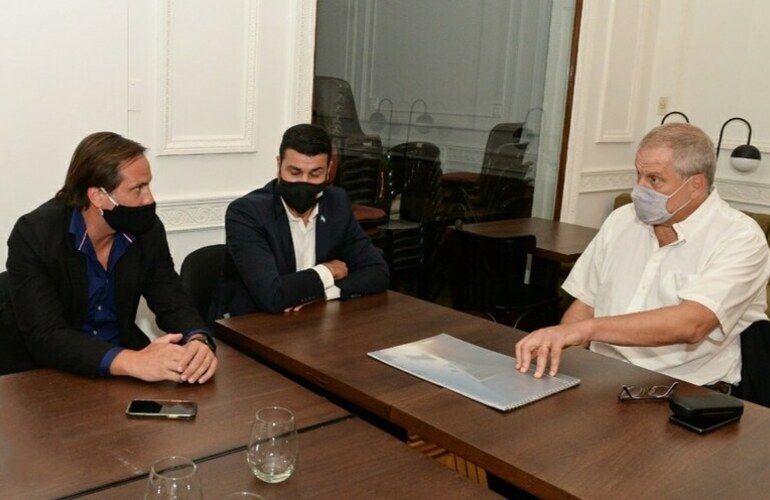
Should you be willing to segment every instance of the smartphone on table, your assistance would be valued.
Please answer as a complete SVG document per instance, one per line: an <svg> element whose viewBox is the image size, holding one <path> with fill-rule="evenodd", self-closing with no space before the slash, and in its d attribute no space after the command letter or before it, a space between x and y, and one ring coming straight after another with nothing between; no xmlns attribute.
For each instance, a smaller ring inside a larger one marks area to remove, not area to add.
<svg viewBox="0 0 770 500"><path fill-rule="evenodd" d="M197 412L197 403L187 400L163 400L141 399L135 399L130 402L126 411L126 415L134 417L151 417L175 419L190 419L194 418Z"/></svg>

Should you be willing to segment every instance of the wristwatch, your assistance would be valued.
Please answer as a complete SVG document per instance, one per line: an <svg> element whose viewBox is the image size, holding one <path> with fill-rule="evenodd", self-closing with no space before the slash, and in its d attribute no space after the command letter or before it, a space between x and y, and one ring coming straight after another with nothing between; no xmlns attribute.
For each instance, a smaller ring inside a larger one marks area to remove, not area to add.
<svg viewBox="0 0 770 500"><path fill-rule="evenodd" d="M216 345L210 337L206 335L202 335L204 336L198 336L191 339L193 341L197 341L201 342L205 344L210 348L213 353L216 353Z"/></svg>

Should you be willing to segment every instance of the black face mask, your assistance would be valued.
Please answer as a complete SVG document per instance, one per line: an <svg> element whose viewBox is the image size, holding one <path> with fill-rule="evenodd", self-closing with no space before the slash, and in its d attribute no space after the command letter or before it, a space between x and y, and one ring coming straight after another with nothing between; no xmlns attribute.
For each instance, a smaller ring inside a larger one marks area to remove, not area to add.
<svg viewBox="0 0 770 500"><path fill-rule="evenodd" d="M305 182L289 182L279 179L277 186L277 193L281 196L288 206L300 214L303 214L309 210L317 204L325 186L322 184L316 184Z"/></svg>
<svg viewBox="0 0 770 500"><path fill-rule="evenodd" d="M140 235L150 230L154 223L156 218L155 212L156 208L156 203L141 206L131 207L120 205L116 202L107 194L108 197L115 206L112 210L103 210L102 214L105 220L115 231L125 233L136 235Z"/></svg>

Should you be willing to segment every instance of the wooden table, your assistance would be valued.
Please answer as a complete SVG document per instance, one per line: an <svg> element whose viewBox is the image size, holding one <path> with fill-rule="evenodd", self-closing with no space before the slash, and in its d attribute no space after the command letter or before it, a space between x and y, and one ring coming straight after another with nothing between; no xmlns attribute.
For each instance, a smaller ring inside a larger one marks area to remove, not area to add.
<svg viewBox="0 0 770 500"><path fill-rule="evenodd" d="M621 384L669 384L673 379L578 348L567 349L562 357L562 372L582 379L581 385L511 412L500 412L368 358L367 352L417 340L443 332L496 351L512 355L514 344L523 332L393 292L349 301L312 304L291 315L258 314L219 321L218 336L240 348L258 355L339 396L461 456L513 484L540 497L617 498L763 498L770 487L770 410L747 402L742 422L702 437L668 422L669 410L666 402L618 402L617 397ZM676 394L704 394L708 390L681 382Z"/></svg>
<svg viewBox="0 0 770 500"><path fill-rule="evenodd" d="M180 455L196 460L247 445L254 412L260 407L276 405L287 407L295 413L299 428L306 428L347 417L347 412L226 345L218 347L219 367L215 378L203 385L164 383L146 383L129 378L91 379L54 370L42 369L0 377L0 497L28 499L72 495L146 474L152 462L165 456ZM190 421L128 418L124 412L132 398L189 399L198 402L198 416Z"/></svg>
<svg viewBox="0 0 770 500"><path fill-rule="evenodd" d="M518 235L532 234L536 236L537 244L534 256L557 263L568 263L575 262L597 233L597 229L573 224L538 218L520 218L462 225L461 230L466 232L495 237L508 237Z"/></svg>
<svg viewBox="0 0 770 500"><path fill-rule="evenodd" d="M520 218L463 225L459 230L470 233L501 238L519 235L531 234L536 236L536 246L530 271L530 282L538 284L543 287L558 290L561 276L560 265L574 263L599 231L597 229L573 224L538 218Z"/></svg>
<svg viewBox="0 0 770 500"><path fill-rule="evenodd" d="M360 498L375 499L424 498L469 499L499 498L496 494L461 476L361 420L353 418L299 434L299 465L292 477L281 483L270 485L257 480L247 465L245 451L239 451L198 464L203 492L206 498L219 499L230 493L240 491L254 492L266 499L279 498ZM146 480L138 480L131 483L107 490L85 498L135 499L143 497Z"/></svg>

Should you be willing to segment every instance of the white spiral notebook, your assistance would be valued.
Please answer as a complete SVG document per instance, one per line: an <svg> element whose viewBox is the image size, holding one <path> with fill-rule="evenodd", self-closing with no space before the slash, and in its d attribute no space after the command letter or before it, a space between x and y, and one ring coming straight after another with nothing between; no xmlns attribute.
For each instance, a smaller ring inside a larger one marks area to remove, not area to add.
<svg viewBox="0 0 770 500"><path fill-rule="evenodd" d="M443 333L418 341L368 353L369 356L389 365L499 410L511 410L580 384L580 379L562 374L533 378L533 367L528 374L515 370L515 358L491 351Z"/></svg>

